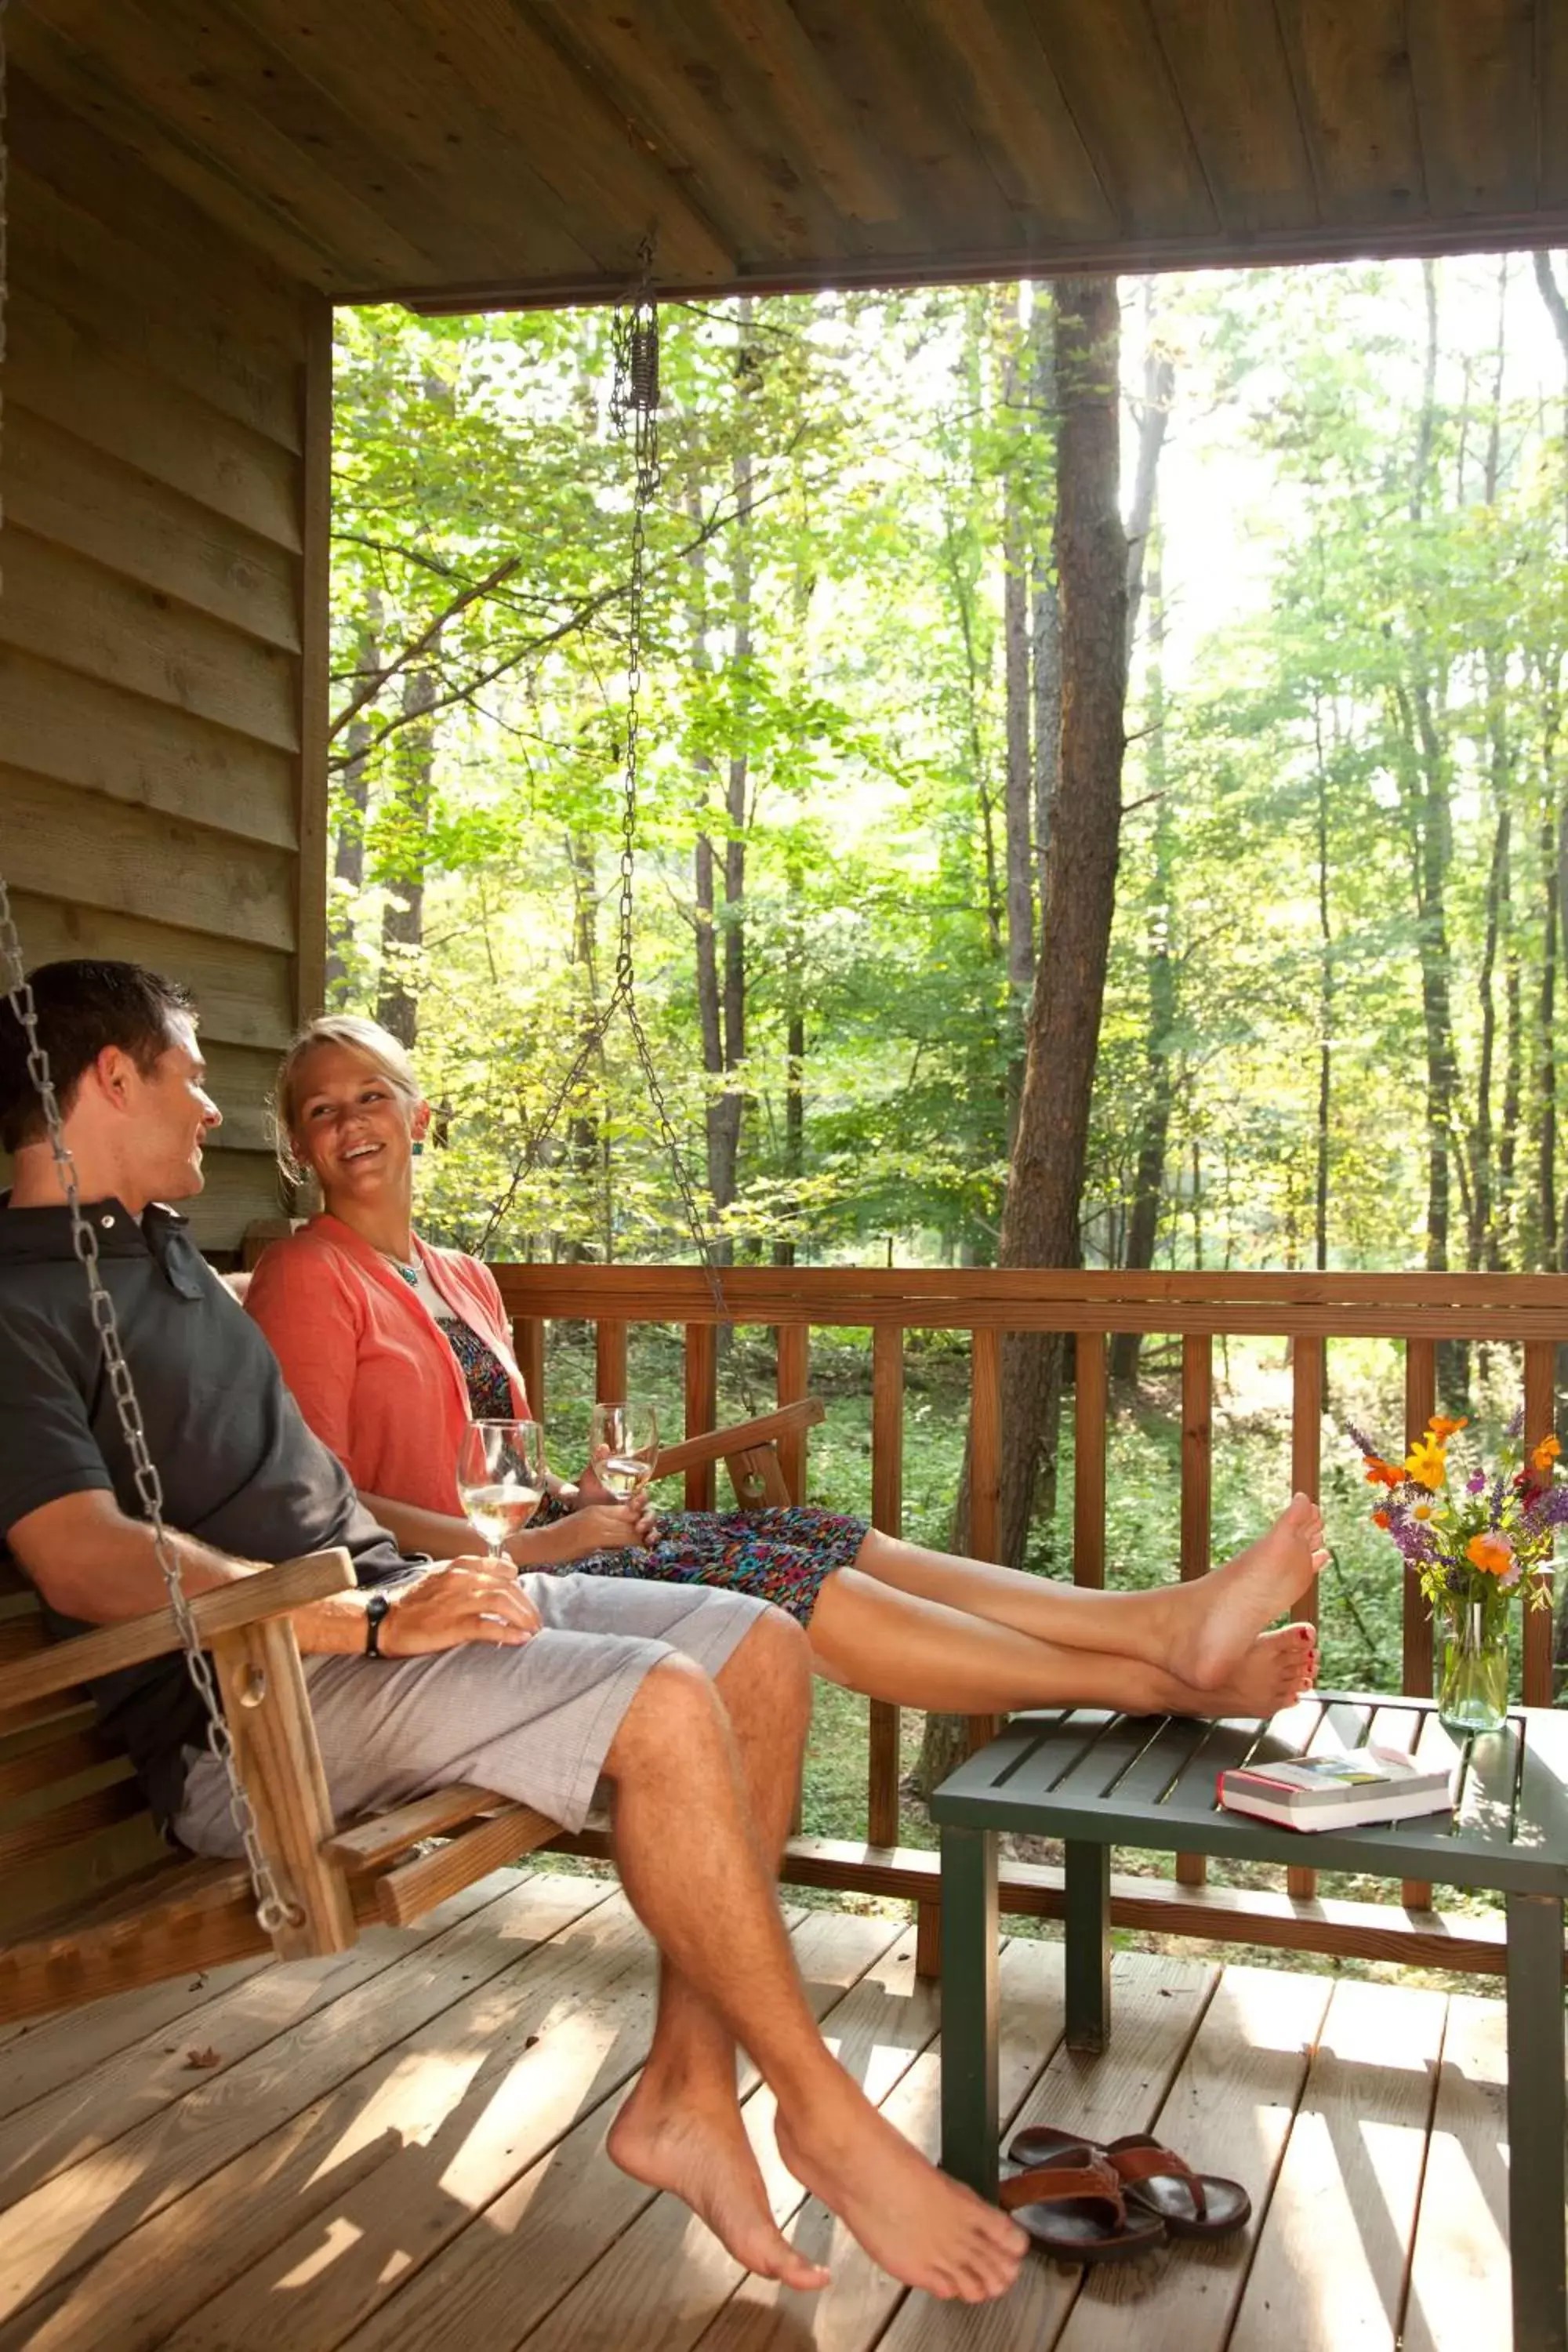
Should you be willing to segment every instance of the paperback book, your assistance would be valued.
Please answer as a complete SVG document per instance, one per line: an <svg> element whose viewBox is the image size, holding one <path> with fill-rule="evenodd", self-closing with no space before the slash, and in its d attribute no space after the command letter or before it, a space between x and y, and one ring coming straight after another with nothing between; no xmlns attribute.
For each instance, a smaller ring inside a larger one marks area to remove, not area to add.
<svg viewBox="0 0 1568 2352"><path fill-rule="evenodd" d="M1298 1759L1236 1768L1218 1774L1217 1788L1221 1806L1308 1832L1387 1822L1452 1809L1451 1766L1423 1766L1395 1749L1370 1747Z"/></svg>

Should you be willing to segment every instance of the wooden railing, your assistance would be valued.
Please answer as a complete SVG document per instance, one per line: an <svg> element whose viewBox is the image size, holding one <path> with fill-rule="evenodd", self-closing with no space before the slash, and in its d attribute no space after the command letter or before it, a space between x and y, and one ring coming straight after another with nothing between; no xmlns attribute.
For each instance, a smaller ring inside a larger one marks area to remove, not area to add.
<svg viewBox="0 0 1568 2352"><path fill-rule="evenodd" d="M496 1266L534 1411L545 1412L544 1322L553 1318L595 1323L598 1394L625 1394L628 1326L640 1322L684 1326L686 1433L716 1426L716 1326L722 1320L775 1329L778 1402L806 1394L813 1326L870 1328L872 1520L888 1533L901 1533L904 1343L908 1330L956 1329L972 1335L970 1551L996 1558L1001 1462L1000 1342L1005 1332L1068 1333L1074 1346L1073 1574L1079 1584L1105 1584L1110 1334L1126 1331L1180 1336L1182 1413L1179 1574L1204 1575L1211 1564L1213 1339L1217 1336L1278 1338L1290 1341L1292 1486L1319 1495L1326 1340L1368 1337L1404 1343L1405 1437L1419 1435L1436 1407L1437 1343L1458 1339L1522 1347L1525 1441L1532 1445L1553 1427L1556 1349L1568 1337L1568 1277L1454 1275L1141 1275L1025 1271L902 1272L847 1268L724 1270L722 1316L707 1276L691 1266ZM1378 1957L1415 1954L1456 1967L1500 1967L1501 1941L1429 1910L1430 1888L1406 1885L1404 1915L1387 1906L1321 1904L1310 1869L1291 1870L1285 1898L1247 1898L1205 1887L1202 1861L1180 1857L1175 1888L1158 1881L1121 1880L1112 1915L1130 1925ZM893 1891L921 1900L924 1959L935 1956L931 1857L898 1852L900 1710L879 1701L870 1707L865 1850L796 1841L789 1874L821 1885ZM1429 1696L1433 1686L1432 1626L1414 1574L1405 1573L1402 1692ZM1524 1612L1523 1697L1528 1706L1552 1703L1552 1612ZM1056 1874L1014 1868L1004 1885L1005 1908L1059 1913ZM793 1496L805 1496L805 1432L799 1433L783 1464ZM687 1475L687 1507L714 1507L710 1465ZM1315 1591L1297 1613L1315 1622ZM975 1721L971 1740L989 1735L990 1724Z"/></svg>

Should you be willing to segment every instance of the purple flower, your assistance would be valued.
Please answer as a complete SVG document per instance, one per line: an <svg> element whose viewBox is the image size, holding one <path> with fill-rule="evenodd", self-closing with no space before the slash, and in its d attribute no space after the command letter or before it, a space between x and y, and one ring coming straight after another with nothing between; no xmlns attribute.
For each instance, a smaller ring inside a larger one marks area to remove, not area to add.
<svg viewBox="0 0 1568 2352"><path fill-rule="evenodd" d="M1493 1482L1489 1507L1489 1521L1490 1530L1496 1530L1501 1526L1507 1486L1506 1474L1500 1472Z"/></svg>
<svg viewBox="0 0 1568 2352"><path fill-rule="evenodd" d="M1363 1456L1382 1458L1378 1446L1363 1433L1354 1425L1347 1423L1345 1426L1347 1434Z"/></svg>
<svg viewBox="0 0 1568 2352"><path fill-rule="evenodd" d="M1521 1436L1524 1423L1524 1408L1521 1404L1511 1418L1507 1428L1506 1436L1509 1441L1516 1441Z"/></svg>
<svg viewBox="0 0 1568 2352"><path fill-rule="evenodd" d="M1466 1492L1477 1496L1485 1490L1487 1483L1485 1472L1478 1469L1466 1480Z"/></svg>

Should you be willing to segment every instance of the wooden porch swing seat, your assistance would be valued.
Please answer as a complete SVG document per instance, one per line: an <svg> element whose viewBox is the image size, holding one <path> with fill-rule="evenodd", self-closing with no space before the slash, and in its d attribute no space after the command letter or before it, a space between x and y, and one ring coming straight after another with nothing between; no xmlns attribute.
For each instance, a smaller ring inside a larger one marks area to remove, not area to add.
<svg viewBox="0 0 1568 2352"><path fill-rule="evenodd" d="M339 1826L332 1819L290 1612L354 1582L348 1553L337 1549L297 1559L193 1600L195 1618L216 1666L238 1766L269 1864L299 1921L270 1937L260 1925L245 1863L182 1857L160 1835L126 1762L95 1727L84 1685L100 1675L178 1650L179 1637L168 1610L51 1644L34 1589L15 1570L0 1569L0 2024L269 1950L289 1960L345 1950L369 1921L405 1927L459 1890L560 1836L559 1825L541 1811L458 1782L377 1816ZM791 1500L778 1444L823 1419L822 1403L809 1397L765 1415L660 1450L656 1478L723 1461L742 1509L783 1505Z"/></svg>

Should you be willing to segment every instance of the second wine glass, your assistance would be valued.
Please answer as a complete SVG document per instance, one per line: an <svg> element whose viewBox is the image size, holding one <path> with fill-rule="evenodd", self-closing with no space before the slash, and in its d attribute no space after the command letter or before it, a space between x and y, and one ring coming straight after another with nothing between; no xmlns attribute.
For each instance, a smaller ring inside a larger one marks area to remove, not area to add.
<svg viewBox="0 0 1568 2352"><path fill-rule="evenodd" d="M658 1451L657 1418L653 1408L624 1402L599 1402L593 1409L590 1432L590 1460L602 1485L619 1501L635 1501L651 1480Z"/></svg>

